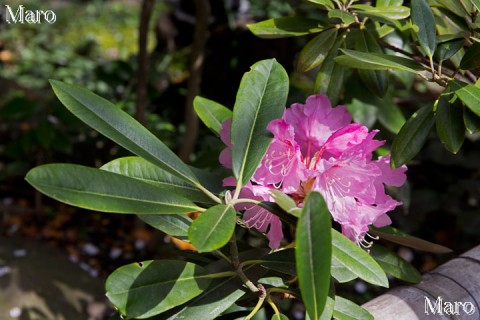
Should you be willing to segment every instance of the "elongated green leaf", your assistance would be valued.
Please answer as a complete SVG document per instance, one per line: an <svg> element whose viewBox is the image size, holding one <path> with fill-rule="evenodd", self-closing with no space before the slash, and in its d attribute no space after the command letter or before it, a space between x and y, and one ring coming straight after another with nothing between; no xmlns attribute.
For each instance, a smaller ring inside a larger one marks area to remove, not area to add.
<svg viewBox="0 0 480 320"><path fill-rule="evenodd" d="M392 168L398 168L413 158L420 150L424 144L433 125L435 120L433 114L432 105L427 105L415 112L405 124L400 131L394 141L391 150L392 155L391 162Z"/></svg>
<svg viewBox="0 0 480 320"><path fill-rule="evenodd" d="M338 63L351 68L377 70L402 70L414 73L423 70L422 67L413 60L396 56L377 53L370 53L362 52L346 49L340 49L344 55L339 56L334 60Z"/></svg>
<svg viewBox="0 0 480 320"><path fill-rule="evenodd" d="M272 316L271 320L289 320L289 318L283 314L276 314Z"/></svg>
<svg viewBox="0 0 480 320"><path fill-rule="evenodd" d="M328 15L329 18L335 18L339 19L343 22L345 26L347 26L355 22L355 17L350 12L337 9L333 9L335 10L329 10Z"/></svg>
<svg viewBox="0 0 480 320"><path fill-rule="evenodd" d="M480 116L480 87L474 86L476 85L467 84L457 81L449 81L449 85L461 101L474 113L478 116Z"/></svg>
<svg viewBox="0 0 480 320"><path fill-rule="evenodd" d="M216 319L220 314L226 310L245 294L246 290L241 281L238 277L233 276L227 278L213 279L209 287L199 296L182 305L156 317L155 320L159 320L198 319L200 314L202 320L209 320ZM244 269L244 273L252 282L256 282L264 274L266 270L259 266L251 266ZM218 261L206 267L209 273L214 273L231 270L231 266L222 261ZM255 250L240 253L240 261L244 261L254 259L265 254L265 250Z"/></svg>
<svg viewBox="0 0 480 320"><path fill-rule="evenodd" d="M185 164L162 142L149 131L126 113L105 99L83 88L54 80L49 81L55 93L59 99L68 109L81 120L110 139L128 150L160 167L194 185L198 184L197 178Z"/></svg>
<svg viewBox="0 0 480 320"><path fill-rule="evenodd" d="M147 318L154 316L192 299L200 294L207 288L210 283L211 279L206 273L204 269L197 265L188 262L169 260L161 260L159 261L146 261L139 263L134 263L120 267L111 274L106 281L105 288L106 286L107 296L114 306L124 315L129 318L136 318L140 319Z"/></svg>
<svg viewBox="0 0 480 320"><path fill-rule="evenodd" d="M394 133L397 134L405 123L406 120L402 112L394 100L390 92L383 98L382 102L377 104L378 112L377 114L379 122L389 130Z"/></svg>
<svg viewBox="0 0 480 320"><path fill-rule="evenodd" d="M236 213L233 207L225 205L217 205L210 208L204 212L194 221L190 227L188 235L191 243L196 247L199 252L206 252L218 249L224 246L230 239L235 229Z"/></svg>
<svg viewBox="0 0 480 320"><path fill-rule="evenodd" d="M253 24L247 24L247 26L252 33L261 38L281 38L306 35L313 33L317 33L323 30L322 23L318 20L299 17L283 17L263 21Z"/></svg>
<svg viewBox="0 0 480 320"><path fill-rule="evenodd" d="M334 285L335 285L333 280L331 280L329 294L328 292L327 300L326 304L319 319L320 320L331 320L333 314L335 302L335 289ZM307 316L306 319L308 319Z"/></svg>
<svg viewBox="0 0 480 320"><path fill-rule="evenodd" d="M357 278L359 277L357 275L353 273L341 263L340 262L335 256L332 256L331 274L334 279L341 283L343 283L348 282Z"/></svg>
<svg viewBox="0 0 480 320"><path fill-rule="evenodd" d="M199 117L209 129L213 131L218 136L220 133L222 123L226 120L232 117L232 111L220 104L214 101L198 96L193 101L195 111Z"/></svg>
<svg viewBox="0 0 480 320"><path fill-rule="evenodd" d="M260 259L261 261L261 265L266 268L291 275L297 275L296 269L295 254L295 249L283 249L285 250L280 250L264 256Z"/></svg>
<svg viewBox="0 0 480 320"><path fill-rule="evenodd" d="M408 18L410 15L410 8L403 6L379 6L373 7L368 5L360 4L355 4L350 7L358 10L356 11L359 15L363 15L371 17L380 17L388 19L397 20Z"/></svg>
<svg viewBox="0 0 480 320"><path fill-rule="evenodd" d="M446 60L450 58L462 48L464 44L464 39L462 38L460 39L456 38L458 39L447 40L449 41L442 42L438 45L435 54L437 58L441 61L442 61Z"/></svg>
<svg viewBox="0 0 480 320"><path fill-rule="evenodd" d="M305 72L314 68L321 65L333 44L336 38L337 34L337 28L331 28L322 32L314 38L308 42L306 46L300 52L298 61L297 65L297 69L302 72Z"/></svg>
<svg viewBox="0 0 480 320"><path fill-rule="evenodd" d="M472 134L480 131L480 117L474 114L470 109L466 108L464 108L463 119L466 129L470 135L471 134Z"/></svg>
<svg viewBox="0 0 480 320"><path fill-rule="evenodd" d="M400 6L403 4L403 0L380 0L376 1L376 6L381 7L396 6Z"/></svg>
<svg viewBox="0 0 480 320"><path fill-rule="evenodd" d="M329 10L334 9L334 6L331 0L307 0L310 2L320 5Z"/></svg>
<svg viewBox="0 0 480 320"><path fill-rule="evenodd" d="M323 93L328 95L333 106L336 105L343 89L344 73L344 68L335 62L334 58L337 57L339 48L343 45L346 37L345 33L338 36L319 70L315 81L314 90L315 93Z"/></svg>
<svg viewBox="0 0 480 320"><path fill-rule="evenodd" d="M448 95L441 95L437 102L437 110L435 118L436 120L436 129L439 137L442 142L449 151L455 154L459 151L464 141L465 135L465 127L463 121L463 111L460 103L456 103L450 104Z"/></svg>
<svg viewBox="0 0 480 320"><path fill-rule="evenodd" d="M476 7L477 11L480 11L480 0L471 0L473 5Z"/></svg>
<svg viewBox="0 0 480 320"><path fill-rule="evenodd" d="M399 279L404 281L413 283L417 283L421 281L421 274L409 263L394 253L382 246L374 244L370 250L370 254L377 262L382 268L385 272Z"/></svg>
<svg viewBox="0 0 480 320"><path fill-rule="evenodd" d="M145 214L175 214L203 210L187 199L142 181L102 170L71 164L47 164L30 170L25 179L38 190L55 199L77 207L106 212Z"/></svg>
<svg viewBox="0 0 480 320"><path fill-rule="evenodd" d="M371 92L380 97L384 96L386 92L388 83L387 78L387 72L384 70L359 70L359 75L363 82ZM375 38L366 28L357 32L356 41L356 50L364 52L383 53L383 52L380 46L377 42Z"/></svg>
<svg viewBox="0 0 480 320"><path fill-rule="evenodd" d="M193 201L205 203L213 203L213 201L197 188L165 170L139 157L124 157L112 161L102 166L100 169L130 177L146 182L173 193L180 195Z"/></svg>
<svg viewBox="0 0 480 320"><path fill-rule="evenodd" d="M374 235L394 243L400 244L404 246L428 252L437 253L448 253L453 251L446 247L436 244L430 242L407 234L397 229L392 227L388 227L376 228L371 226L369 232Z"/></svg>
<svg viewBox="0 0 480 320"><path fill-rule="evenodd" d="M337 231L332 229L332 235L333 255L338 261L341 264L356 275L367 282L385 287L388 287L388 280L384 272L371 256L351 241Z"/></svg>
<svg viewBox="0 0 480 320"><path fill-rule="evenodd" d="M281 117L285 106L289 85L288 76L284 68L274 59L259 61L251 67L251 71L244 75L240 84L234 109L231 130L231 139L234 143L232 147L232 158L233 172L236 179L243 186L249 181L263 157L271 141L271 135L266 128L269 122L274 119Z"/></svg>
<svg viewBox="0 0 480 320"><path fill-rule="evenodd" d="M285 194L278 190L270 190L271 195L275 202L276 203L286 212L295 216L298 217L300 216L301 208L298 208L298 207L294 200L289 196Z"/></svg>
<svg viewBox="0 0 480 320"><path fill-rule="evenodd" d="M417 25L419 30L417 34L420 44L425 53L430 57L432 57L436 47L436 26L434 18L433 13L426 0L412 0L411 7L411 17L414 24Z"/></svg>
<svg viewBox="0 0 480 320"><path fill-rule="evenodd" d="M141 220L153 227L164 232L169 235L180 239L188 242L188 229L192 222L190 218L184 215L174 214L164 214L160 215L156 214L141 214L137 215Z"/></svg>
<svg viewBox="0 0 480 320"><path fill-rule="evenodd" d="M330 263L332 255L331 221L331 217L324 200L320 193L316 192L311 192L305 202L300 219L299 218L296 234L297 243L296 252L296 264L298 275L300 289L306 309L311 319L319 319L326 303L330 285Z"/></svg>
<svg viewBox="0 0 480 320"><path fill-rule="evenodd" d="M335 319L342 320L374 320L374 317L365 309L351 301L347 299L343 298L339 296L335 296L335 303L333 315Z"/></svg>
<svg viewBox="0 0 480 320"><path fill-rule="evenodd" d="M466 52L462 59L460 63L460 68L464 70L469 70L480 67L480 43L478 42L474 42Z"/></svg>
<svg viewBox="0 0 480 320"><path fill-rule="evenodd" d="M454 1L448 0L437 0L438 3L442 5L445 9L447 9L463 19L464 19L465 16L470 14L470 12L467 12L461 2L461 0Z"/></svg>

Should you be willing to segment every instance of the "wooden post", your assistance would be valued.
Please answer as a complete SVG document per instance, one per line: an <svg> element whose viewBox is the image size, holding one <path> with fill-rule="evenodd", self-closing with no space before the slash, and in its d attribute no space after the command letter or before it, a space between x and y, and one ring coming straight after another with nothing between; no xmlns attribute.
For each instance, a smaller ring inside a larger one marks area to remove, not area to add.
<svg viewBox="0 0 480 320"><path fill-rule="evenodd" d="M421 283L412 286L396 288L362 305L377 319L413 320L417 319L421 320L464 319L480 319L480 245L428 273L423 276Z"/></svg>

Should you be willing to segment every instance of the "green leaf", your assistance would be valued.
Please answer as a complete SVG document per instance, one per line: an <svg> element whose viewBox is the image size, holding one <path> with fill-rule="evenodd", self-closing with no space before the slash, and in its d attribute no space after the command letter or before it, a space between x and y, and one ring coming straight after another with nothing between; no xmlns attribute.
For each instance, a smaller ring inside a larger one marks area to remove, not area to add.
<svg viewBox="0 0 480 320"><path fill-rule="evenodd" d="M374 244L370 250L370 254L377 262L382 268L385 272L393 276L398 279L408 282L413 283L419 283L421 280L421 274L409 263L405 260L389 250L382 246Z"/></svg>
<svg viewBox="0 0 480 320"><path fill-rule="evenodd" d="M403 4L403 0L377 0L376 2L376 6L382 7L395 6L400 6Z"/></svg>
<svg viewBox="0 0 480 320"><path fill-rule="evenodd" d="M46 164L30 170L26 176L26 180L39 191L55 199L65 203L87 209L106 212L145 214L177 214L204 210L197 206L189 200L180 196L142 181L102 170L71 164Z"/></svg>
<svg viewBox="0 0 480 320"><path fill-rule="evenodd" d="M457 81L449 81L448 85L455 91L455 95L474 113L478 116L480 116L480 87L474 86L476 85L467 84Z"/></svg>
<svg viewBox="0 0 480 320"><path fill-rule="evenodd" d="M163 312L188 301L202 293L208 286L211 280L208 276L203 268L192 263L174 260L162 260L158 261L146 261L139 263L134 263L117 268L107 279L105 285L108 298L117 309L124 315L129 318L137 318L139 319L148 318Z"/></svg>
<svg viewBox="0 0 480 320"><path fill-rule="evenodd" d="M231 141L233 141L232 152L232 158L233 172L236 179L243 186L249 181L262 159L271 141L272 137L270 132L266 128L270 121L281 117L286 103L289 85L288 76L284 68L274 59L259 61L251 67L251 71L246 73L243 77L240 84L234 109L231 130Z"/></svg>
<svg viewBox="0 0 480 320"><path fill-rule="evenodd" d="M272 253L264 256L260 258L261 262L260 262L263 267L283 273L296 276L297 275L295 257L295 249L282 249L284 250L279 250Z"/></svg>
<svg viewBox="0 0 480 320"><path fill-rule="evenodd" d="M346 37L345 33L338 36L319 70L315 81L314 90L315 93L325 93L330 99L332 105L336 105L340 97L343 88L344 76L344 68L335 62L334 58L337 57L339 48L344 42Z"/></svg>
<svg viewBox="0 0 480 320"><path fill-rule="evenodd" d="M201 191L195 187L165 170L156 166L140 157L125 157L123 158L116 159L102 166L100 169L140 180L189 199L192 201L204 203L215 203Z"/></svg>
<svg viewBox="0 0 480 320"><path fill-rule="evenodd" d="M331 280L329 292L327 297L327 301L325 306L319 319L320 320L331 320L333 314L335 302L335 289L333 280ZM305 319L309 319L308 315L306 315Z"/></svg>
<svg viewBox="0 0 480 320"><path fill-rule="evenodd" d="M298 217L300 216L301 208L298 208L298 207L294 200L289 196L278 190L272 189L274 190L270 190L270 193L275 202L276 203L286 212L293 215L293 216Z"/></svg>
<svg viewBox="0 0 480 320"><path fill-rule="evenodd" d="M377 103L378 111L378 119L381 124L386 128L397 135L404 124L405 124L406 120L402 112L394 100L390 91L387 96L385 96L381 103Z"/></svg>
<svg viewBox="0 0 480 320"><path fill-rule="evenodd" d="M376 228L370 225L369 232L373 235L378 236L383 239L395 243L408 247L428 252L437 253L448 253L453 251L446 247L436 244L430 242L425 240L414 237L395 228L386 226L388 227Z"/></svg>
<svg viewBox="0 0 480 320"><path fill-rule="evenodd" d="M434 18L433 13L426 0L412 0L411 7L411 18L413 23L418 26L419 30L417 34L420 45L426 54L430 57L432 57L436 47L436 26Z"/></svg>
<svg viewBox="0 0 480 320"><path fill-rule="evenodd" d="M321 65L325 59L336 38L337 34L337 28L331 28L322 32L307 43L307 44L300 52L297 64L297 69L301 72L305 72Z"/></svg>
<svg viewBox="0 0 480 320"><path fill-rule="evenodd" d="M437 0L437 2L443 6L446 9L452 12L463 19L465 18L465 16L470 14L470 12L466 11L464 7L461 2L462 0L453 1L449 0Z"/></svg>
<svg viewBox="0 0 480 320"><path fill-rule="evenodd" d="M476 7L477 11L480 11L480 0L471 0L473 5Z"/></svg>
<svg viewBox="0 0 480 320"><path fill-rule="evenodd" d="M217 205L208 209L195 219L190 227L188 234L191 243L196 247L199 252L209 252L223 247L230 239L235 229L236 213L232 206L226 205Z"/></svg>
<svg viewBox="0 0 480 320"><path fill-rule="evenodd" d="M296 237L297 241L296 248L296 265L298 276L300 289L305 307L311 319L319 319L326 303L330 285L330 263L332 255L331 222L331 217L324 200L321 194L317 192L311 192L306 200L297 226Z"/></svg>
<svg viewBox="0 0 480 320"><path fill-rule="evenodd" d="M369 53L346 49L340 49L344 55L339 56L334 60L338 63L351 68L359 69L382 70L387 70L391 69L396 70L402 70L415 73L424 69L420 65L413 60L397 56L377 53Z"/></svg>
<svg viewBox="0 0 480 320"><path fill-rule="evenodd" d="M437 101L437 110L435 118L436 120L436 128L439 138L441 141L449 151L455 154L459 151L464 141L465 135L465 127L463 121L463 112L461 104L455 103L450 104L448 95L441 95Z"/></svg>
<svg viewBox="0 0 480 320"><path fill-rule="evenodd" d="M469 70L480 67L480 43L478 42L474 42L468 49L465 53L460 63L460 68L464 70Z"/></svg>
<svg viewBox="0 0 480 320"><path fill-rule="evenodd" d="M313 33L317 33L323 30L323 27L321 21L299 17L283 17L279 18L271 19L252 24L247 24L247 26L252 33L261 38L271 39L305 35Z"/></svg>
<svg viewBox="0 0 480 320"><path fill-rule="evenodd" d="M374 318L367 310L347 299L343 298L339 296L335 296L335 303L333 315L335 319L342 320L374 320Z"/></svg>
<svg viewBox="0 0 480 320"><path fill-rule="evenodd" d="M473 134L480 131L480 117L474 114L470 109L466 108L464 108L463 118L466 129L469 134Z"/></svg>
<svg viewBox="0 0 480 320"><path fill-rule="evenodd" d="M386 92L388 83L387 78L387 72L384 70L359 70L359 75L362 81L367 87L370 91L379 97L383 97ZM366 28L357 32L356 41L356 50L364 52L379 53L383 53L382 49L377 42L375 38Z"/></svg>
<svg viewBox="0 0 480 320"><path fill-rule="evenodd" d="M429 133L435 121L431 104L427 105L415 112L405 124L400 131L392 144L391 153L392 153L391 162L392 168L398 168L413 158L420 150L426 141Z"/></svg>
<svg viewBox="0 0 480 320"><path fill-rule="evenodd" d="M333 255L338 261L342 265L359 277L367 282L384 287L388 287L388 280L384 272L371 256L351 241L337 231L332 229L332 235Z"/></svg>
<svg viewBox="0 0 480 320"><path fill-rule="evenodd" d="M463 38L461 39L460 39L456 38L458 39L447 40L449 41L442 42L438 45L435 54L438 59L438 60L442 61L446 60L450 58L462 48L463 48L464 42Z"/></svg>
<svg viewBox="0 0 480 320"><path fill-rule="evenodd" d="M220 133L222 123L226 120L232 117L232 111L220 104L214 101L198 96L193 101L194 108L196 113L206 126L218 136Z"/></svg>
<svg viewBox="0 0 480 320"><path fill-rule="evenodd" d="M322 6L326 9L330 10L334 9L334 6L331 0L306 0L308 1Z"/></svg>
<svg viewBox="0 0 480 320"><path fill-rule="evenodd" d="M337 9L332 9L334 10L329 10L328 15L329 18L335 18L339 19L347 26L355 22L355 17L350 12Z"/></svg>
<svg viewBox="0 0 480 320"><path fill-rule="evenodd" d="M88 125L118 144L137 155L151 162L172 174L177 176L194 185L199 185L198 180L188 167L162 142L154 135L125 112L103 98L81 87L64 83L56 80L50 80L51 85L55 93L59 99L71 112Z"/></svg>
<svg viewBox="0 0 480 320"><path fill-rule="evenodd" d="M271 320L289 320L289 318L283 314L276 314L272 316Z"/></svg>
<svg viewBox="0 0 480 320"><path fill-rule="evenodd" d="M136 216L146 223L155 228L162 231L171 236L179 238L181 240L188 242L188 230L192 222L190 218L184 215L175 214L164 214L160 215L156 214L141 214Z"/></svg>
<svg viewBox="0 0 480 320"><path fill-rule="evenodd" d="M154 320L162 320L166 319L170 320L183 319L198 319L201 314L201 320L210 320L215 319L223 312L231 306L246 293L246 289L240 279L236 276L225 278L213 279L209 287L199 296L181 306L175 308L159 316ZM265 269L259 266L245 267L244 272L247 278L255 283L265 273ZM215 273L231 270L231 266L223 261L219 261L207 266L208 273ZM265 250L254 250L240 253L240 261L244 261L253 259L266 253Z"/></svg>
<svg viewBox="0 0 480 320"><path fill-rule="evenodd" d="M359 277L357 275L353 273L341 263L340 262L335 256L332 256L331 274L333 278L339 282L339 283L343 283L348 282L357 278Z"/></svg>
<svg viewBox="0 0 480 320"><path fill-rule="evenodd" d="M357 9L356 13L365 16L374 18L375 17L379 17L387 19L398 20L404 19L410 17L410 8L403 6L379 6L373 7L368 5L360 4L356 4L351 6L352 9Z"/></svg>

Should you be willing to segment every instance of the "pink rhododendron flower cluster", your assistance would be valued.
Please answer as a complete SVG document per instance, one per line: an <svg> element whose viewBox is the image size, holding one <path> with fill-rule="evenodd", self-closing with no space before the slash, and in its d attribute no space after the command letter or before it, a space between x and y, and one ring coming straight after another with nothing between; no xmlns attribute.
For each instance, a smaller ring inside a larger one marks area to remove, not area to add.
<svg viewBox="0 0 480 320"><path fill-rule="evenodd" d="M365 126L352 122L351 117L344 105L332 108L326 95L313 95L308 98L305 104L294 104L284 111L282 118L271 121L266 128L274 134L272 142L249 184L242 189L240 196L246 198L271 201L269 190L276 189L292 196L301 207L303 198L312 190L320 192L323 196L334 220L342 226L342 233L356 243L361 244L370 224L379 227L388 225L392 222L386 213L401 204L385 193L385 185L400 186L406 181L405 166L394 170L390 170L390 155L373 160L372 153L385 142L373 139L378 130L369 131ZM271 248L278 248L283 235L280 221L277 216L262 208L249 204L236 209L245 209L244 219L245 224L267 234ZM228 147L220 154L220 162L227 167L231 167L230 119L222 124L221 139ZM223 183L227 185L235 185L233 178L229 178Z"/></svg>

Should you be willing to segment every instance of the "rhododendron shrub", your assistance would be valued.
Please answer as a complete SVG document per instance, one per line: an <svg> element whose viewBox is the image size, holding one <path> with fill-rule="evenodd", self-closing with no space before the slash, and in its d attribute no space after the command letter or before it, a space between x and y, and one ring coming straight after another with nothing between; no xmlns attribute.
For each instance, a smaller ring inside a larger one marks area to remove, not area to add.
<svg viewBox="0 0 480 320"><path fill-rule="evenodd" d="M309 97L304 105L296 103L284 111L282 118L273 120L266 127L273 135L273 139L266 153L252 178L252 183L245 186L242 191L250 194L252 199L269 200L269 190L276 189L293 196L299 206L303 206L303 201L308 192L317 191L323 196L334 220L341 225L343 234L355 242L369 244L364 239L370 225L381 227L388 225L392 222L386 213L401 204L385 193L384 185L400 187L405 181L406 166L396 169L390 169L390 155L373 160L373 152L385 142L373 139L378 130L369 131L365 126L352 122L352 118L344 106L331 107L328 97L324 95L314 95ZM270 225L268 236L271 248L278 248L282 236L279 218L264 209L250 206L245 213L244 219L248 227L253 227L262 232ZM222 125L220 134L222 141L228 146L222 152L219 160L226 168L231 168L230 120L226 120ZM230 181L223 185L233 185Z"/></svg>
<svg viewBox="0 0 480 320"><path fill-rule="evenodd" d="M302 302L310 319L331 318L344 312L372 319L368 312L349 300L336 296L334 285L359 279L380 286L388 287L387 273L407 282L419 282L420 274L403 259L378 244L370 246L380 234L386 239L411 245L417 240L388 226L391 222L387 213L401 204L385 192L385 186L398 187L405 183L405 167L390 169L390 156L376 156L375 151L386 142L375 139L377 132L354 122L344 106L332 107L326 95L311 95L304 103L285 108L289 89L289 76L275 59L259 61L242 77L233 111L208 99L196 97L195 108L202 121L226 144L218 159L228 172L220 167L213 172L191 167L184 163L160 140L126 113L106 100L83 88L57 81L51 81L53 89L61 102L81 120L135 155L112 160L98 169L72 164L48 164L32 169L25 179L38 190L53 198L71 205L97 211L136 215L146 223L173 237L188 242L197 249L186 258L140 261L120 267L109 276L105 285L108 298L125 319L214 319L222 314L227 318L238 318L238 311L250 319L263 307L277 319L284 319L281 299L293 299Z"/></svg>

